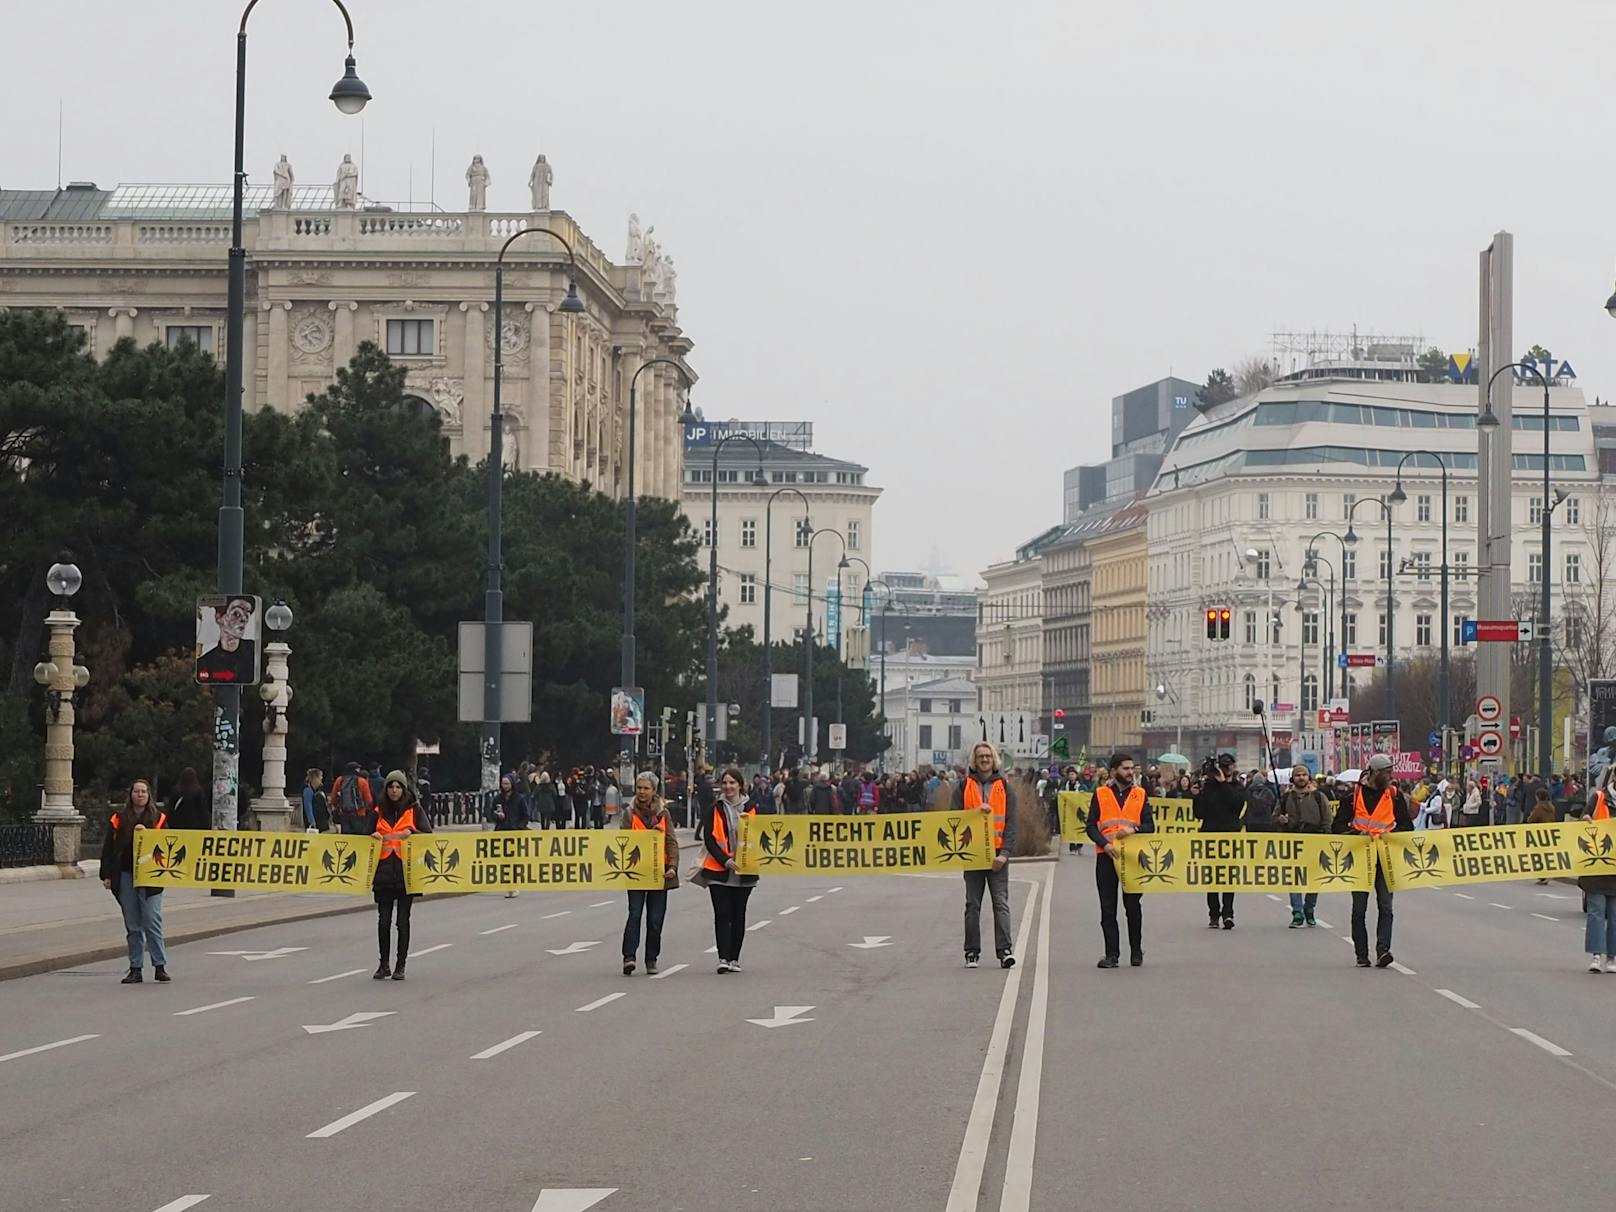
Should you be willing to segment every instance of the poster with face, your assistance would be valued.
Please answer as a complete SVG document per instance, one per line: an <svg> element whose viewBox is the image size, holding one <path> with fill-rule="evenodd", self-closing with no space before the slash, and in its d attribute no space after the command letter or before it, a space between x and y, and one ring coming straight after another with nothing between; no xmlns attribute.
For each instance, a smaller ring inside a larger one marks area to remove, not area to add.
<svg viewBox="0 0 1616 1212"><path fill-rule="evenodd" d="M256 686L260 680L261 599L248 595L204 595L197 600L195 640L195 679L199 684L214 685Z"/></svg>

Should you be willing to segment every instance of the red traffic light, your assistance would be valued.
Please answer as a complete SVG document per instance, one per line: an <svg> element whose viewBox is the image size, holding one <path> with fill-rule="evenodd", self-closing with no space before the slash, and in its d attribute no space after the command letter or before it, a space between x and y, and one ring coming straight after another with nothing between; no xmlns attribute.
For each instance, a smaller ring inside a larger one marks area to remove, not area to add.
<svg viewBox="0 0 1616 1212"><path fill-rule="evenodd" d="M1064 719L1066 714L1063 709L1055 708L1053 712L1053 718L1058 719Z"/></svg>

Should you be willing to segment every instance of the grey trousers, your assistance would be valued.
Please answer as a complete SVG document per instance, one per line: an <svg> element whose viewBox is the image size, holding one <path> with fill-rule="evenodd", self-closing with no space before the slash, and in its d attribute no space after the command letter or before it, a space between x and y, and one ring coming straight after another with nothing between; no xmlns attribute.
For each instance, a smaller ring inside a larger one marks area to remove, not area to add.
<svg viewBox="0 0 1616 1212"><path fill-rule="evenodd" d="M964 949L966 953L979 954L981 950L980 919L984 889L991 895L996 952L999 956L1013 949L1009 889L1009 864L999 871L985 870L971 870L964 873L966 896L964 919Z"/></svg>

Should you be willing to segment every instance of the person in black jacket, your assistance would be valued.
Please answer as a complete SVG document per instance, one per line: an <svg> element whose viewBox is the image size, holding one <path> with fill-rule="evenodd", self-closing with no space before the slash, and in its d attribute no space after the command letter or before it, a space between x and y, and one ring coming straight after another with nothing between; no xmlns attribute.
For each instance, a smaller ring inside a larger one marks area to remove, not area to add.
<svg viewBox="0 0 1616 1212"><path fill-rule="evenodd" d="M1084 829L1096 848L1096 887L1099 900L1105 953L1096 966L1101 969L1116 969L1120 963L1120 935L1117 919L1117 901L1122 882L1115 863L1121 856L1120 843L1133 834L1154 832L1153 809L1143 788L1136 786L1137 768L1131 754L1113 753L1108 764L1108 780L1096 787ZM1142 967L1142 893L1120 893L1128 927L1131 967ZM1133 813L1128 807L1131 796L1138 800L1137 826L1132 823Z"/></svg>
<svg viewBox="0 0 1616 1212"><path fill-rule="evenodd" d="M182 768L175 786L168 812L167 826L174 829L207 830L212 827L208 798L201 785L196 770L190 767Z"/></svg>
<svg viewBox="0 0 1616 1212"><path fill-rule="evenodd" d="M1208 771L1206 780L1193 802L1193 812L1201 824L1201 832L1240 832L1244 827L1243 815L1247 794L1236 778L1235 757L1225 752ZM1234 894L1210 892L1206 896L1209 918L1208 929L1234 929Z"/></svg>
<svg viewBox="0 0 1616 1212"><path fill-rule="evenodd" d="M134 832L139 830L164 828L167 818L156 806L148 780L137 779L132 783L125 805L111 817L101 853L99 875L104 887L113 892L122 908L127 940L129 971L120 983L134 984L143 982L144 950L150 950L155 980L164 984L171 979L166 968L161 888L134 886Z"/></svg>
<svg viewBox="0 0 1616 1212"><path fill-rule="evenodd" d="M516 773L508 772L500 777L499 789L492 802L490 813L495 831L526 831L532 814L530 801L521 788L521 781ZM518 894L514 891L508 891L505 895L506 899L514 899Z"/></svg>
<svg viewBox="0 0 1616 1212"><path fill-rule="evenodd" d="M1407 797L1392 784L1393 761L1388 754L1372 755L1358 785L1342 802L1335 817L1333 832L1377 837L1387 832L1412 830L1412 816ZM1393 920L1393 900L1377 852L1374 888L1377 905L1376 967L1387 968L1394 962L1391 947ZM1370 967L1366 920L1369 893L1352 892L1352 935L1358 967Z"/></svg>

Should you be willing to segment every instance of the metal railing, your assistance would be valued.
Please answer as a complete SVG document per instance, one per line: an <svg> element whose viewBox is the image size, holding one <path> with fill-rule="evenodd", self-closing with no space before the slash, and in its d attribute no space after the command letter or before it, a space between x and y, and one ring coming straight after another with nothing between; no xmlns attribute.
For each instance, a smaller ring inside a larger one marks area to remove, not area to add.
<svg viewBox="0 0 1616 1212"><path fill-rule="evenodd" d="M454 791L450 792L433 792L428 796L427 813L434 827L449 825L480 824L489 821L494 793L479 791Z"/></svg>
<svg viewBox="0 0 1616 1212"><path fill-rule="evenodd" d="M47 823L0 825L0 868L45 865L54 863L54 826Z"/></svg>

